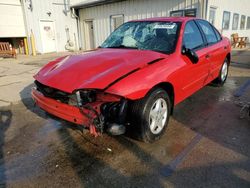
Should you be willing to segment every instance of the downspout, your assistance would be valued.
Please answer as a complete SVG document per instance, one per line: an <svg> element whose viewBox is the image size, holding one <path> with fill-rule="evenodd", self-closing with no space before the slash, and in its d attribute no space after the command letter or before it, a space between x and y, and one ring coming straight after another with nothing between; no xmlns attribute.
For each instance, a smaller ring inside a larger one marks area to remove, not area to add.
<svg viewBox="0 0 250 188"><path fill-rule="evenodd" d="M72 11L72 15L75 19L76 17L77 24L78 40L79 49L81 50L82 48L82 40L81 29L80 24L79 11L78 10L76 11L73 7L72 9L71 13Z"/></svg>
<svg viewBox="0 0 250 188"><path fill-rule="evenodd" d="M24 47L26 48L25 51L26 55L29 55L30 53L29 48L30 50L29 45L30 47L29 31L28 25L27 14L25 7L25 2L22 0L20 1L21 3L23 14L24 23L25 27L26 39L23 40L26 41L27 45L26 43L27 46Z"/></svg>
<svg viewBox="0 0 250 188"><path fill-rule="evenodd" d="M206 20L207 20L207 14L208 6L207 8L208 4L208 0L203 0L201 1L202 5L202 18Z"/></svg>
<svg viewBox="0 0 250 188"><path fill-rule="evenodd" d="M64 10L63 11L66 16L68 12L70 12L69 6L70 4L70 0L64 0Z"/></svg>
<svg viewBox="0 0 250 188"><path fill-rule="evenodd" d="M208 19L207 15L208 11L208 1L210 0L205 0L205 4L204 2L205 6L205 14L204 19L208 20L206 19Z"/></svg>

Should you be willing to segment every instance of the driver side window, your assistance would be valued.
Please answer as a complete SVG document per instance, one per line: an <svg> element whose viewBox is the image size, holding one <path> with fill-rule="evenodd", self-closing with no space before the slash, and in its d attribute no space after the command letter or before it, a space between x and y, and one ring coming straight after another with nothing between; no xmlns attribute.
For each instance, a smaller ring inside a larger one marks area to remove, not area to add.
<svg viewBox="0 0 250 188"><path fill-rule="evenodd" d="M186 48L191 49L196 49L203 46L204 44L202 36L197 26L194 22L195 21L189 21L186 25L185 27L183 39L183 44Z"/></svg>

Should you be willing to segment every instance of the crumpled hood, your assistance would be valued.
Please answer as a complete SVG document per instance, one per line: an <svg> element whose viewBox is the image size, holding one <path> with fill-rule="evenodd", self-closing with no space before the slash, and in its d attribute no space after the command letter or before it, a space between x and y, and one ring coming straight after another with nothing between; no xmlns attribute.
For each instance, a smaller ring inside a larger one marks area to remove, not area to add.
<svg viewBox="0 0 250 188"><path fill-rule="evenodd" d="M85 54L75 55L63 57L49 63L42 68L34 77L38 81L43 84L63 91L71 93L77 89L89 88L102 89L106 88L109 84L118 79L124 75L136 69L141 68L148 65L148 63L160 58L165 58L168 56L163 54L152 51L144 50L120 49L99 49Z"/></svg>

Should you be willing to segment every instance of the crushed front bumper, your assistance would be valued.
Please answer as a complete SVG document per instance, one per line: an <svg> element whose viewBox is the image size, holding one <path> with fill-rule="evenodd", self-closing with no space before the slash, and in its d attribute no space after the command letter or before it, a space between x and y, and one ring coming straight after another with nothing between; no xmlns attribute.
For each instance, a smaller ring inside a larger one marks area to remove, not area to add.
<svg viewBox="0 0 250 188"><path fill-rule="evenodd" d="M83 115L83 114L78 107L67 105L69 104L65 104L53 99L46 97L40 92L34 88L32 88L32 93L31 91L32 97L33 99L38 106L45 111L53 115L68 121L76 124L88 126L89 118ZM86 109L85 112L87 114L89 113Z"/></svg>
<svg viewBox="0 0 250 188"><path fill-rule="evenodd" d="M120 98L116 96L108 95L101 95L96 102L92 102L91 104L82 106L81 107L75 106L70 105L45 96L39 91L35 88L32 88L31 94L33 99L38 106L45 111L55 116L73 123L85 126L85 127L89 127L90 133L96 136L100 135L106 129L112 134L118 135L119 134L123 134L125 131L124 123L125 123L127 108L127 100L123 99L120 100Z"/></svg>

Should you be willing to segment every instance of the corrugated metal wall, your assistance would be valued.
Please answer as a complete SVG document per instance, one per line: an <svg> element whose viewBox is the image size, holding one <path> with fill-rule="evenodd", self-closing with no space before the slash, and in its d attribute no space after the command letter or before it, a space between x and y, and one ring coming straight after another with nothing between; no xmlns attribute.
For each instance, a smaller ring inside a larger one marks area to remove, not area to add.
<svg viewBox="0 0 250 188"><path fill-rule="evenodd" d="M118 14L124 14L124 21L126 22L130 20L137 19L156 17L160 17L169 16L170 11L188 8L197 8L197 17L201 17L202 4L203 0L129 0L125 1L109 4L88 8L82 9L80 11L81 29L83 38L83 45L84 43L84 20L93 20L94 32L94 39L95 47L99 46L106 38L110 33L110 16Z"/></svg>

